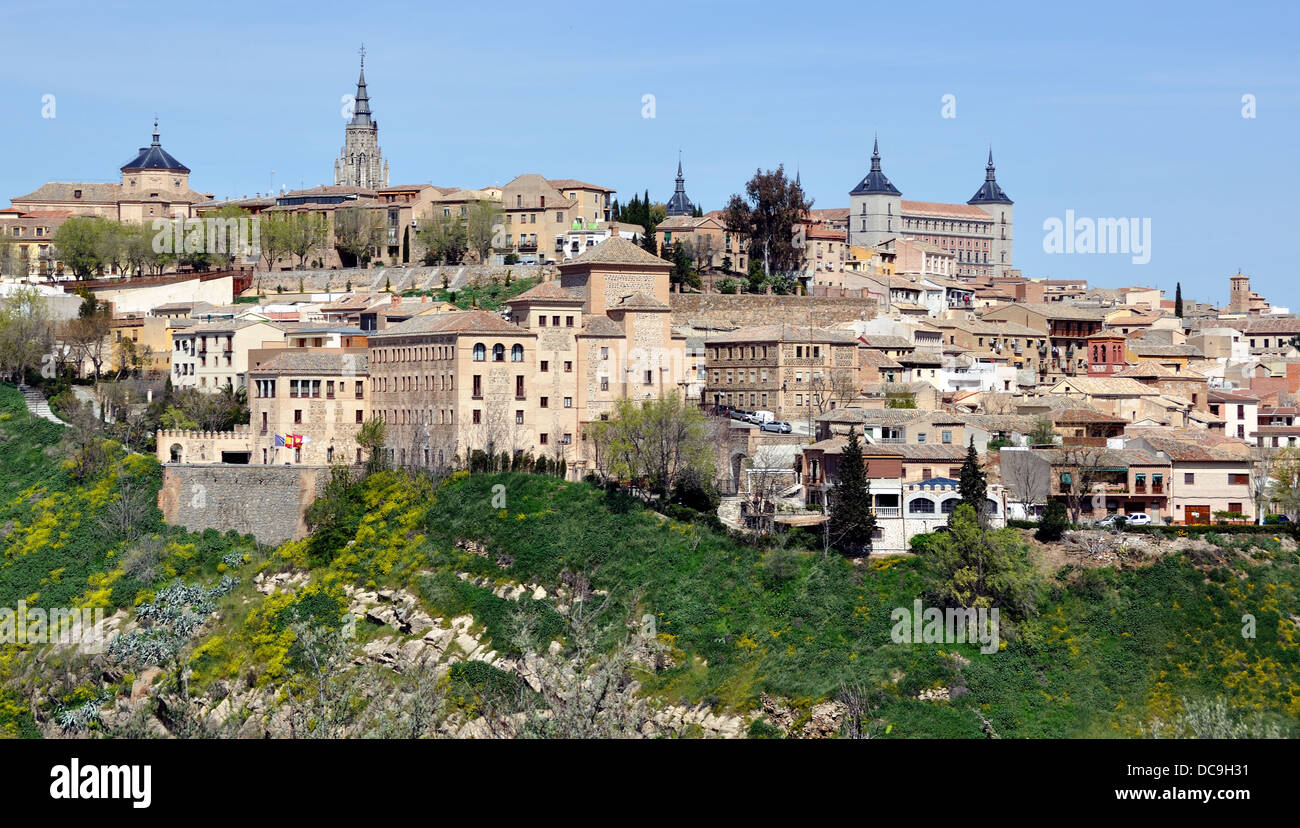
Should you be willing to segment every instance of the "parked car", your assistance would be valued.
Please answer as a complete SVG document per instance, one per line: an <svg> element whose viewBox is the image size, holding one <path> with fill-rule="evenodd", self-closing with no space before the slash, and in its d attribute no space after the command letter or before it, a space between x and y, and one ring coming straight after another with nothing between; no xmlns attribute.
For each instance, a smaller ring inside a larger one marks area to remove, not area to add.
<svg viewBox="0 0 1300 828"><path fill-rule="evenodd" d="M732 409L729 414L730 418L735 420L748 421L748 416L752 413L742 409Z"/></svg>
<svg viewBox="0 0 1300 828"><path fill-rule="evenodd" d="M771 421L762 423L760 427L762 431L780 433L791 433L792 429L790 423L781 421Z"/></svg>
<svg viewBox="0 0 1300 828"><path fill-rule="evenodd" d="M1096 526L1101 527L1112 527L1117 525L1122 518L1125 526L1144 526L1153 524L1149 514L1139 512L1125 515L1119 514L1112 514L1096 522Z"/></svg>

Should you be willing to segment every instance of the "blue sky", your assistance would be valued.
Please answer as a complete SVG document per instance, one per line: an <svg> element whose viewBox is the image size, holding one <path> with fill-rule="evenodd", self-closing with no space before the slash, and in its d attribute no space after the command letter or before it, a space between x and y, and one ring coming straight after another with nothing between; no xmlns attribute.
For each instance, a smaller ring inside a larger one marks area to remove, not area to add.
<svg viewBox="0 0 1300 828"><path fill-rule="evenodd" d="M647 188L657 201L670 196L679 147L683 151L689 195L706 209L718 208L758 168L797 167L817 207L842 207L868 167L873 133L880 137L885 172L909 200L964 202L980 187L988 144L993 145L999 181L1015 202L1015 262L1029 277L1084 278L1102 286L1183 284L1185 297L1225 302L1228 276L1240 267L1273 302L1298 308L1293 196L1300 191L1300 51L1293 40L1300 12L1289 4L1027 4L697 3L672 6L500 2L488 4L392 4L266 3L9 3L0 13L8 164L0 168L0 199L28 192L48 180L109 180L148 138L156 112L165 148L193 169L192 187L223 197L330 182L343 137L340 97L355 90L358 45L367 44L367 80L393 182L475 187L504 182L525 171L617 187L621 200ZM1078 217L1150 218L1151 262L1136 266L1127 255L1048 255L1043 248L1043 221L1070 210ZM55 118L42 118L42 95L55 95ZM944 95L956 96L956 118L942 118ZM1255 95L1255 118L1242 118L1243 95ZM654 95L655 118L642 118L644 95ZM150 32L171 45L144 45Z"/></svg>

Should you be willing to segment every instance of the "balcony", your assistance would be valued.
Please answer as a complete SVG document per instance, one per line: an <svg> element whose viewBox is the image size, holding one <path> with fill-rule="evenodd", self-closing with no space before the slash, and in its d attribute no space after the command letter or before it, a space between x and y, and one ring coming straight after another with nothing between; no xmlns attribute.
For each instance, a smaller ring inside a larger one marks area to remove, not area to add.
<svg viewBox="0 0 1300 828"><path fill-rule="evenodd" d="M882 437L877 440L881 444L906 444L906 438L901 436L895 436L893 437Z"/></svg>
<svg viewBox="0 0 1300 828"><path fill-rule="evenodd" d="M886 517L893 518L901 516L901 507L875 507L873 510L874 515L878 517Z"/></svg>
<svg viewBox="0 0 1300 828"><path fill-rule="evenodd" d="M538 248L538 244L535 238L527 241L521 240L518 244L518 249L521 251L525 251L536 252Z"/></svg>

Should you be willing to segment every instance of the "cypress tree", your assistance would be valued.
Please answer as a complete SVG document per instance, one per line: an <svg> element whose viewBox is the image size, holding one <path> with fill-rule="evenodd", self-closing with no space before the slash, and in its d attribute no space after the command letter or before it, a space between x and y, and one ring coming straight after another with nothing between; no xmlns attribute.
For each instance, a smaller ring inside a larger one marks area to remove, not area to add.
<svg viewBox="0 0 1300 828"><path fill-rule="evenodd" d="M1183 315L1184 308L1182 295L1181 292L1181 282L1176 283L1175 308L1175 316L1181 319Z"/></svg>
<svg viewBox="0 0 1300 828"><path fill-rule="evenodd" d="M972 507L983 525L984 520L987 486L986 475L980 468L978 456L971 436L967 454L960 472L959 489L962 501Z"/></svg>
<svg viewBox="0 0 1300 828"><path fill-rule="evenodd" d="M876 528L876 520L860 442L855 427L851 427L847 445L842 453L838 469L838 476L833 488L830 530L838 548L851 554L870 549L873 532Z"/></svg>

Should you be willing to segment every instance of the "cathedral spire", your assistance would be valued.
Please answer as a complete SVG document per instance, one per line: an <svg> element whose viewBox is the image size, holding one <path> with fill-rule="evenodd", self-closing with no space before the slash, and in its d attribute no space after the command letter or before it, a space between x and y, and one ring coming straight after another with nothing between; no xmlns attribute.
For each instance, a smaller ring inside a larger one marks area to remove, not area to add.
<svg viewBox="0 0 1300 828"><path fill-rule="evenodd" d="M367 125L371 123L371 113L366 83L364 73L364 67L365 49L363 44L360 50L360 71L355 98L353 117L351 123L361 125Z"/></svg>

